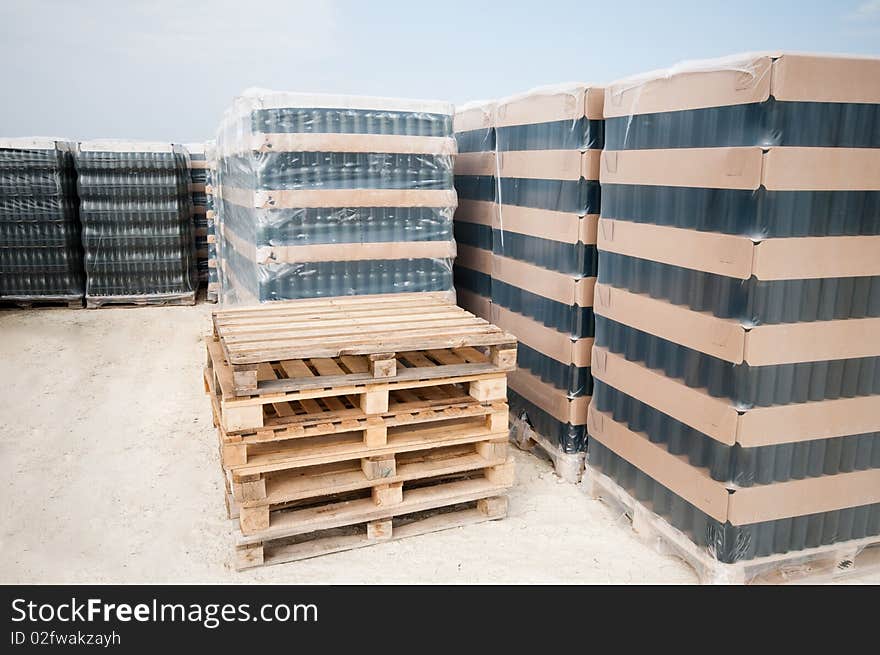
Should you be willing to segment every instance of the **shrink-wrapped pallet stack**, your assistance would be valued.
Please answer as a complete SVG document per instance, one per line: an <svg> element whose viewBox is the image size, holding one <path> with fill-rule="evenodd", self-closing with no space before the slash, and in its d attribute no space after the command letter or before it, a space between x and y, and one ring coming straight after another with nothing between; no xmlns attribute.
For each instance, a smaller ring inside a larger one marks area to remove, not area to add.
<svg viewBox="0 0 880 655"><path fill-rule="evenodd" d="M853 555L880 535L880 193L880 60L807 55L761 54L690 63L614 83L606 89L598 282L595 289L596 339L592 360L595 388L589 418L588 471L598 494L622 498L713 578L747 580L791 557L849 549Z"/></svg>
<svg viewBox="0 0 880 655"><path fill-rule="evenodd" d="M553 456L561 476L578 478L586 444L586 417L591 392L590 357L594 328L592 304L597 262L595 239L599 208L599 157L603 143L602 88L580 84L535 89L497 102L494 118L498 183L498 209L492 221L491 321L515 335L519 339L518 370L509 378L509 403L513 412L526 417L533 430L529 435Z"/></svg>
<svg viewBox="0 0 880 655"><path fill-rule="evenodd" d="M455 142L452 136L452 106L441 102L254 91L239 97L226 113L218 134L219 194L215 201L220 227L221 302L228 304L330 296L452 290L452 263L455 253L451 219L457 202L452 180Z"/></svg>
<svg viewBox="0 0 880 655"><path fill-rule="evenodd" d="M86 277L85 303L91 308L109 304L194 304L197 285L193 236L189 157L182 146L165 143L100 140L80 143L75 155Z"/></svg>
<svg viewBox="0 0 880 655"><path fill-rule="evenodd" d="M497 188L494 117L495 102L476 102L456 107L454 128L458 151L455 162L455 186L458 198L458 205L454 217L454 232L457 248L457 254L453 271L458 304L480 317L490 319L492 256L492 231L497 222L496 192Z"/></svg>
<svg viewBox="0 0 880 655"><path fill-rule="evenodd" d="M66 303L72 307L82 306L85 282L75 175L72 152L75 145L70 142L44 138L0 139L0 299L26 306L36 303Z"/></svg>

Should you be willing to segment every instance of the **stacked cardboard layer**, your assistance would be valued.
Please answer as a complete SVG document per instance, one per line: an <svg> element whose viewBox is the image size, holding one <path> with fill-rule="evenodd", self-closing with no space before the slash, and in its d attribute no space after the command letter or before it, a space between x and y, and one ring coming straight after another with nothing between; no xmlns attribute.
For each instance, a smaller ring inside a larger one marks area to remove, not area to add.
<svg viewBox="0 0 880 655"><path fill-rule="evenodd" d="M81 243L72 143L47 139L23 138L0 140L0 299L25 302L42 301L58 301L81 304L84 291L83 255Z"/></svg>
<svg viewBox="0 0 880 655"><path fill-rule="evenodd" d="M188 152L190 163L190 186L193 209L194 240L196 252L196 265L199 283L208 283L208 271L207 206L206 186L207 182L207 167L206 148L204 143L191 143L184 146Z"/></svg>
<svg viewBox="0 0 880 655"><path fill-rule="evenodd" d="M454 267L454 281L459 305L483 318L490 319L492 252L492 228L497 223L495 130L494 125L495 102L476 102L455 108L454 127L458 151L455 163L455 186L458 198L458 205L454 217L454 233L457 246L457 255Z"/></svg>
<svg viewBox="0 0 880 655"><path fill-rule="evenodd" d="M453 186L453 161L456 148L452 133L452 107L445 103L376 98L260 92L238 98L226 115L218 135L220 193L217 204L221 233L220 259L226 284L221 285L224 303L253 302L314 297L426 291L451 291L452 287L452 260L456 254L451 225L457 198Z"/></svg>
<svg viewBox="0 0 880 655"><path fill-rule="evenodd" d="M544 88L499 101L495 111L496 163L498 174L498 210L492 217L491 321L519 338L518 369L509 379L509 400L512 410L525 413L536 432L565 454L584 450L587 409L592 389L590 354L594 336L593 294L596 272L596 226L599 210L599 155L603 144L602 89L583 85Z"/></svg>
<svg viewBox="0 0 880 655"><path fill-rule="evenodd" d="M589 418L589 468L610 478L721 561L730 563L880 534L880 170L880 60L794 55L746 55L723 60L693 63L611 84L605 97L606 139L601 165L602 209L598 232L600 263L595 295L596 340L591 361L596 385Z"/></svg>
<svg viewBox="0 0 880 655"><path fill-rule="evenodd" d="M95 307L107 303L194 303L196 284L188 155L182 146L164 143L108 141L81 142L75 154L85 259L87 305Z"/></svg>

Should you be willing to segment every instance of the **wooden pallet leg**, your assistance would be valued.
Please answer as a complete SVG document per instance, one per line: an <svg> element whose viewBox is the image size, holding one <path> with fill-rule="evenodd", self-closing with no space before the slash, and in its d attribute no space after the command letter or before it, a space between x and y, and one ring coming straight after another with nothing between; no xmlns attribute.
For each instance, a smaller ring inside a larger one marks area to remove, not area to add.
<svg viewBox="0 0 880 655"><path fill-rule="evenodd" d="M515 464L513 459L503 464L492 467L486 468L484 472L486 479L493 484L508 486L512 486L514 482Z"/></svg>
<svg viewBox="0 0 880 655"><path fill-rule="evenodd" d="M396 377L396 359L394 353L377 353L369 355L370 369L371 375L376 378Z"/></svg>
<svg viewBox="0 0 880 655"><path fill-rule="evenodd" d="M240 509L238 505L230 492L225 492L225 502L227 514L227 518L232 519L238 519L240 514Z"/></svg>
<svg viewBox="0 0 880 655"><path fill-rule="evenodd" d="M236 560L235 565L237 570L260 566L264 564L264 550L262 544L250 544L236 547Z"/></svg>
<svg viewBox="0 0 880 655"><path fill-rule="evenodd" d="M385 455L366 458L361 458L361 467L364 474L368 480L374 480L388 478L396 475L396 462L394 454L390 455Z"/></svg>
<svg viewBox="0 0 880 655"><path fill-rule="evenodd" d="M373 417L373 420L368 419L366 428L364 430L364 442L367 447L379 447L387 444L387 427L381 419Z"/></svg>
<svg viewBox="0 0 880 655"><path fill-rule="evenodd" d="M370 540L387 540L391 538L393 530L391 519L384 519L367 523L367 538Z"/></svg>
<svg viewBox="0 0 880 655"><path fill-rule="evenodd" d="M398 483L378 485L372 488L372 497L373 501L376 505L385 506L396 505L401 503L403 499L403 495L402 491L403 483L398 481Z"/></svg>
<svg viewBox="0 0 880 655"><path fill-rule="evenodd" d="M505 399L507 394L506 377L500 377L495 379L481 380L475 380L469 383L469 395L477 400L481 402L487 402Z"/></svg>
<svg viewBox="0 0 880 655"><path fill-rule="evenodd" d="M388 387L384 385L377 386L367 386L366 391L360 396L360 407L365 414L380 414L388 411L389 403L389 396Z"/></svg>
<svg viewBox="0 0 880 655"><path fill-rule="evenodd" d="M247 444L240 443L230 443L222 444L221 451L222 464L224 468L228 468L232 466L246 464L247 460Z"/></svg>
<svg viewBox="0 0 880 655"><path fill-rule="evenodd" d="M508 508L508 500L506 496L499 496L482 499L477 501L477 507L478 511L490 519L501 518L507 515Z"/></svg>
<svg viewBox="0 0 880 655"><path fill-rule="evenodd" d="M267 495L266 484L265 478L260 474L251 474L249 475L233 475L232 488L233 497L239 502L260 501L266 499Z"/></svg>
<svg viewBox="0 0 880 655"><path fill-rule="evenodd" d="M258 365L253 364L251 365L235 365L232 372L233 378L233 384L235 391L241 393L254 392L257 390L258 376Z"/></svg>
<svg viewBox="0 0 880 655"><path fill-rule="evenodd" d="M247 534L252 534L258 531L268 529L270 522L270 512L268 504L260 506L254 507L239 506L239 520L242 533Z"/></svg>
<svg viewBox="0 0 880 655"><path fill-rule="evenodd" d="M500 433L508 431L508 411L506 407L499 409L487 415L487 427L491 433Z"/></svg>
<svg viewBox="0 0 880 655"><path fill-rule="evenodd" d="M499 440L479 442L476 445L476 450L479 455L488 460L496 460L504 458L507 454L508 450L508 440L505 439Z"/></svg>
<svg viewBox="0 0 880 655"><path fill-rule="evenodd" d="M224 426L227 431L232 431L263 427L263 409L262 405L245 405L243 406L238 406L222 408L221 413L223 420Z"/></svg>
<svg viewBox="0 0 880 655"><path fill-rule="evenodd" d="M516 365L517 352L516 345L505 344L490 347L490 359L495 366L505 369L513 369Z"/></svg>

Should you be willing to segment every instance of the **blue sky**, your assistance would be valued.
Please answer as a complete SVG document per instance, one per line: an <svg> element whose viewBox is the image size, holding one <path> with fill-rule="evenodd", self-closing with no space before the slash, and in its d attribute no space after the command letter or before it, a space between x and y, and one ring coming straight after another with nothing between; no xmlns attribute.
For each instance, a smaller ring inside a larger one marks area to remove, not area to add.
<svg viewBox="0 0 880 655"><path fill-rule="evenodd" d="M455 102L499 97L540 85L568 81L603 82L688 59L710 57L751 50L801 50L880 55L880 0L813 1L689 0L658 2L571 0L528 2L333 0L214 0L207 2L164 0L3 0L0 4L0 76L5 102L0 103L0 135L64 135L73 138L122 137L183 141L211 138L222 112L234 95L250 85L289 90L443 99Z"/></svg>

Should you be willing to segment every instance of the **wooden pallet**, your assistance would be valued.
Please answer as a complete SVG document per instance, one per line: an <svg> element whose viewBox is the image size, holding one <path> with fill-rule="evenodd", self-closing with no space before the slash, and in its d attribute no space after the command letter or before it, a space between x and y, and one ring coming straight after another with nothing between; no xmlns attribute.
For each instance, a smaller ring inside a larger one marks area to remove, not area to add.
<svg viewBox="0 0 880 655"><path fill-rule="evenodd" d="M190 306L196 304L195 292L178 294L137 295L129 296L100 296L86 295L85 299L87 308L92 309L101 308L108 305L123 306Z"/></svg>
<svg viewBox="0 0 880 655"><path fill-rule="evenodd" d="M443 293L413 293L290 301L254 307L217 310L213 315L214 334L232 374L232 395L247 396L301 389L302 377L314 377L301 369L284 370L289 362L304 362L314 370L322 362L326 369L317 371L317 375L335 378L329 383L336 385L367 381L372 378L411 379L413 375L441 378L484 372L515 369L516 356L515 337L450 303ZM487 353L477 351L478 347L487 348Z"/></svg>
<svg viewBox="0 0 880 655"><path fill-rule="evenodd" d="M241 569L304 559L387 541L504 517L507 512L507 499L503 494L509 485L496 484L483 477L455 481L403 491L397 504L376 504L372 497L307 508L288 510L273 513L269 528L253 535L239 535L236 545L236 568Z"/></svg>
<svg viewBox="0 0 880 655"><path fill-rule="evenodd" d="M264 363L259 366L258 374L261 380L281 382L286 389L273 393L266 391L247 397L237 396L234 388L233 375L218 341L209 339L207 346L206 388L219 405L220 426L228 433L234 434L297 422L296 416L302 413L323 414L326 410L341 412L357 407L361 416L386 414L389 410L393 393L409 390L419 397L414 390L466 385L468 395L480 403L506 400L506 369L487 361L486 356L471 348L459 348L446 351L431 351L433 359L419 353L401 353L398 360L405 365L392 377L375 378L365 369L370 365L368 356L342 356L338 358L311 358L307 360L286 360L273 365ZM436 360L451 361L454 356L459 362L466 357L477 361L478 367L436 364ZM438 372L458 372L453 376L438 376ZM443 398L435 393L433 399ZM423 399L427 399L426 392L422 392Z"/></svg>
<svg viewBox="0 0 880 655"><path fill-rule="evenodd" d="M603 500L630 518L633 530L644 540L652 542L661 551L678 557L692 568L702 584L782 584L789 583L820 584L855 575L880 571L880 536L876 536L731 563L718 562L705 548L700 548L685 534L637 500L613 480L587 465L584 478L588 493L594 498Z"/></svg>
<svg viewBox="0 0 880 655"><path fill-rule="evenodd" d="M71 297L67 296L62 296L54 297L51 296L47 297L0 297L0 307L13 307L21 309L82 309L84 305L82 296Z"/></svg>
<svg viewBox="0 0 880 655"><path fill-rule="evenodd" d="M230 493L226 505L237 513L242 533L248 535L270 528L270 516L283 509L307 506L331 506L341 501L369 497L375 505L393 505L402 501L404 490L415 484L463 477L481 477L495 484L512 485L514 462L508 457L505 440L496 440L459 445L440 445L436 447L377 456L356 458L325 465L307 466L251 476L228 474Z"/></svg>

